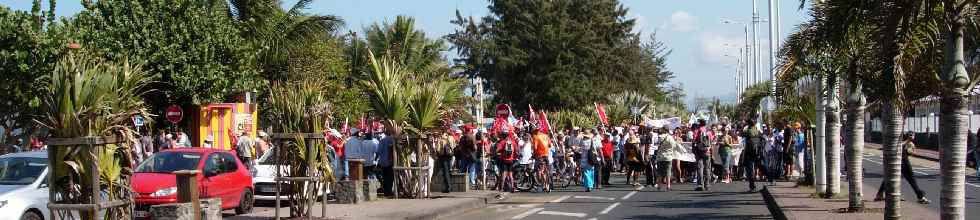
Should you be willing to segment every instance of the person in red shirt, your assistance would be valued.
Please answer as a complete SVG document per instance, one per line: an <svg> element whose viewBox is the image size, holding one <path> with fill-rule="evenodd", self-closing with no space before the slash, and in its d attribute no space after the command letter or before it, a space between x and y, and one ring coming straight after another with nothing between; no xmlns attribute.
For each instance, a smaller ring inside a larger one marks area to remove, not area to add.
<svg viewBox="0 0 980 220"><path fill-rule="evenodd" d="M500 130L498 136L500 141L498 141L496 148L499 164L498 163L499 169L502 174L502 185L501 189L504 191L508 190L513 193L515 189L512 170L514 162L517 158L517 154L520 149L520 146L516 138L513 133L509 132L509 129L505 128Z"/></svg>
<svg viewBox="0 0 980 220"><path fill-rule="evenodd" d="M601 152L603 159L602 168L601 173L602 171L602 176L601 185L610 185L609 181L612 168L612 164L614 163L613 159L614 143L612 142L612 138L610 133L605 133L601 141L602 147Z"/></svg>
<svg viewBox="0 0 980 220"><path fill-rule="evenodd" d="M334 157L332 161L335 175L338 180L346 178L348 169L347 162L345 155L345 149L344 147L345 141L342 136L338 131L334 129L329 130L324 132L327 139L328 144L332 149L334 153Z"/></svg>

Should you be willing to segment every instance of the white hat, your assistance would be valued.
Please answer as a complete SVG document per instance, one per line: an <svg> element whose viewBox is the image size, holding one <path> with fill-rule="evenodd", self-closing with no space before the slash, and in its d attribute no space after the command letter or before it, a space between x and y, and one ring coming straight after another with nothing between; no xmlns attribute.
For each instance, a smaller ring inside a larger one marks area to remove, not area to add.
<svg viewBox="0 0 980 220"><path fill-rule="evenodd" d="M267 137L268 135L267 133L263 131L259 131L258 136L261 137Z"/></svg>

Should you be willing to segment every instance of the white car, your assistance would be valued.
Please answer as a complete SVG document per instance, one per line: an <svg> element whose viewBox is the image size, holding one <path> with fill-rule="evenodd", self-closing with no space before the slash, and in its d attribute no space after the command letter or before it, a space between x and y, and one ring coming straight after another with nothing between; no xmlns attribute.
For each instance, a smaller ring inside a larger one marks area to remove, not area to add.
<svg viewBox="0 0 980 220"><path fill-rule="evenodd" d="M276 174L275 155L276 147L272 147L256 160L255 171L252 179L255 190L254 200L259 201L275 201L276 195L276 184L275 180ZM284 201L288 200L289 192L288 182L283 182L281 187L285 189L280 194L279 201ZM281 167L281 173L284 177L289 175L289 166L285 165ZM320 197L322 194L318 194Z"/></svg>
<svg viewBox="0 0 980 220"><path fill-rule="evenodd" d="M48 163L46 151L36 151L32 152L27 152L8 154L0 156L0 213L5 213L0 216L0 220L41 220L50 219L49 212L47 206L49 196L49 192L47 186L47 167Z"/></svg>

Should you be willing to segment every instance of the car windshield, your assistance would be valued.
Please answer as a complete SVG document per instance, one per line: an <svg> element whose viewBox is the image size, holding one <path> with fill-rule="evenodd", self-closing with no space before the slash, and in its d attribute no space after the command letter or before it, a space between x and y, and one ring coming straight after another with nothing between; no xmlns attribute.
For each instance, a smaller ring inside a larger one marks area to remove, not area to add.
<svg viewBox="0 0 980 220"><path fill-rule="evenodd" d="M264 152L257 161L259 165L275 165L276 161L275 158L275 154L276 148L274 147Z"/></svg>
<svg viewBox="0 0 980 220"><path fill-rule="evenodd" d="M6 157L4 158L0 158L0 185L27 185L32 183L39 178L41 174L47 166L47 159L43 158L23 157Z"/></svg>
<svg viewBox="0 0 980 220"><path fill-rule="evenodd" d="M140 164L135 172L150 173L170 173L181 170L197 170L197 167L201 158L201 154L196 152L180 152L171 151L167 152L161 152L154 154L149 158Z"/></svg>

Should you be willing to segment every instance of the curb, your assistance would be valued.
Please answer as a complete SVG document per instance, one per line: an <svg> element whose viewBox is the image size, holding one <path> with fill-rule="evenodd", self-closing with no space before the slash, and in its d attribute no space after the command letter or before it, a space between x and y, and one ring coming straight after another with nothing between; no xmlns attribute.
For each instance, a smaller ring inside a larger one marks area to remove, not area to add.
<svg viewBox="0 0 980 220"><path fill-rule="evenodd" d="M401 219L410 220L433 220L455 215L472 210L484 207L488 204L489 196L483 196L481 197L474 197L470 199L448 206L436 208L430 210L426 210L425 209L426 213L420 213L413 215L410 214Z"/></svg>
<svg viewBox="0 0 980 220"><path fill-rule="evenodd" d="M764 186L760 192L762 195L767 207L772 215L773 219L778 220L791 220L787 216L785 212L779 205L775 198L768 189L768 186Z"/></svg>

